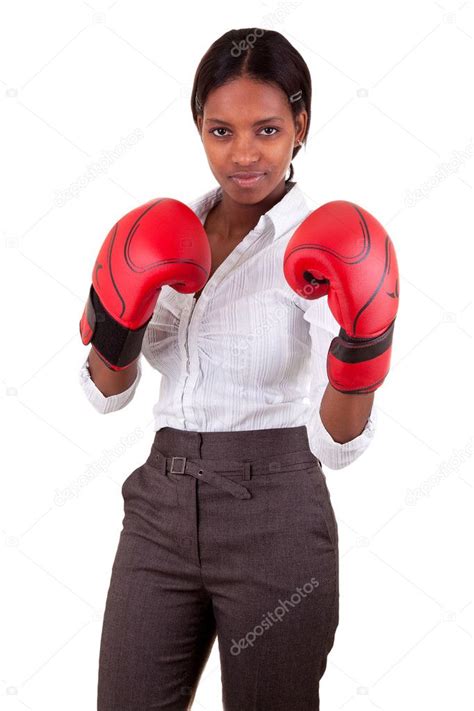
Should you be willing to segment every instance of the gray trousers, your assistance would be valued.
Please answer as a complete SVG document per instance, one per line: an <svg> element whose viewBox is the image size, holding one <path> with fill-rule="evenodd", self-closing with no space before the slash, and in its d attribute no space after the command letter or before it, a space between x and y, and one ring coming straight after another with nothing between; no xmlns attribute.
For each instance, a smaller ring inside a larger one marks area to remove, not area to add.
<svg viewBox="0 0 474 711"><path fill-rule="evenodd" d="M338 528L320 461L310 450L305 426L233 432L194 432L165 427L156 432L149 458L129 475L122 487L125 516L111 575L102 628L98 680L98 711L185 711L192 708L196 689L216 637L220 656L223 708L227 711L316 711L319 707L319 682L325 671L339 619Z"/></svg>

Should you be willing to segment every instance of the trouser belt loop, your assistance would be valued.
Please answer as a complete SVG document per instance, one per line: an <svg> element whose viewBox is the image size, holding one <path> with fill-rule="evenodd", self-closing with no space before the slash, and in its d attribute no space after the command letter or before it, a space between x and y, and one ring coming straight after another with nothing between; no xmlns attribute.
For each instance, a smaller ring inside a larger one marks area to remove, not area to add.
<svg viewBox="0 0 474 711"><path fill-rule="evenodd" d="M251 478L251 464L247 462L245 462L244 465L244 469L243 480L250 480Z"/></svg>

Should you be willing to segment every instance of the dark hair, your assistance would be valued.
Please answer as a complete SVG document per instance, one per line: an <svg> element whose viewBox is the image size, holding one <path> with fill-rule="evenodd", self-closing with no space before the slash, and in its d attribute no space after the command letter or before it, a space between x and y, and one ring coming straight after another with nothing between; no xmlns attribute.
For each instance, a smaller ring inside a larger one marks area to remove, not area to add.
<svg viewBox="0 0 474 711"><path fill-rule="evenodd" d="M191 108L194 122L197 127L197 116L201 114L208 95L211 91L237 78L247 76L254 80L279 86L288 98L294 119L304 108L308 113L307 130L302 142L306 143L311 117L311 96L312 92L310 72L306 63L301 55L283 35L276 31L257 28L243 28L226 32L213 43L201 59L195 74L191 97ZM290 162L290 174L285 182L289 182L294 174L293 166ZM297 146L293 149L292 159L296 157L301 147Z"/></svg>

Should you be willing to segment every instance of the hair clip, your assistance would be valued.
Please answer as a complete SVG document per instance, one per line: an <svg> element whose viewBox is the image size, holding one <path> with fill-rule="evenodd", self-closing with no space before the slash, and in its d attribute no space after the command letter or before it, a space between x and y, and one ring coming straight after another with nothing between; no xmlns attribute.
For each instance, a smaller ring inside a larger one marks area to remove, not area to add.
<svg viewBox="0 0 474 711"><path fill-rule="evenodd" d="M293 103L301 99L302 97L302 91L300 88L300 90L290 96L289 95L289 100L292 104Z"/></svg>

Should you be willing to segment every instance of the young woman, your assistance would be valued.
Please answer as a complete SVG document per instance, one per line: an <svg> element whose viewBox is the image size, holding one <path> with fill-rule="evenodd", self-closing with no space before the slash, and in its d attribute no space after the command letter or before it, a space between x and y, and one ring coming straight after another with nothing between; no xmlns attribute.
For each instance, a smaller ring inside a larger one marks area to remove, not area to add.
<svg viewBox="0 0 474 711"><path fill-rule="evenodd" d="M325 299L307 300L290 289L283 272L284 251L295 229L311 212L293 176L292 162L308 136L311 114L311 77L304 59L280 33L267 30L245 29L228 31L208 48L197 69L191 99L192 114L211 169L219 185L189 204L206 232L211 252L210 273L200 289L186 294L164 283L144 336L142 352L149 363L162 374L161 388L154 412L156 433L148 460L129 475L122 487L125 515L107 598L100 649L98 711L184 710L190 707L216 635L220 654L223 704L226 711L306 711L319 709L319 682L325 670L339 620L338 529L321 463L335 469L347 466L367 448L375 432L374 393L345 395L330 385L325 369L329 345L340 329ZM95 408L104 413L120 409L131 401L141 375L139 358L120 370L109 368L93 347L80 372L83 389Z"/></svg>

